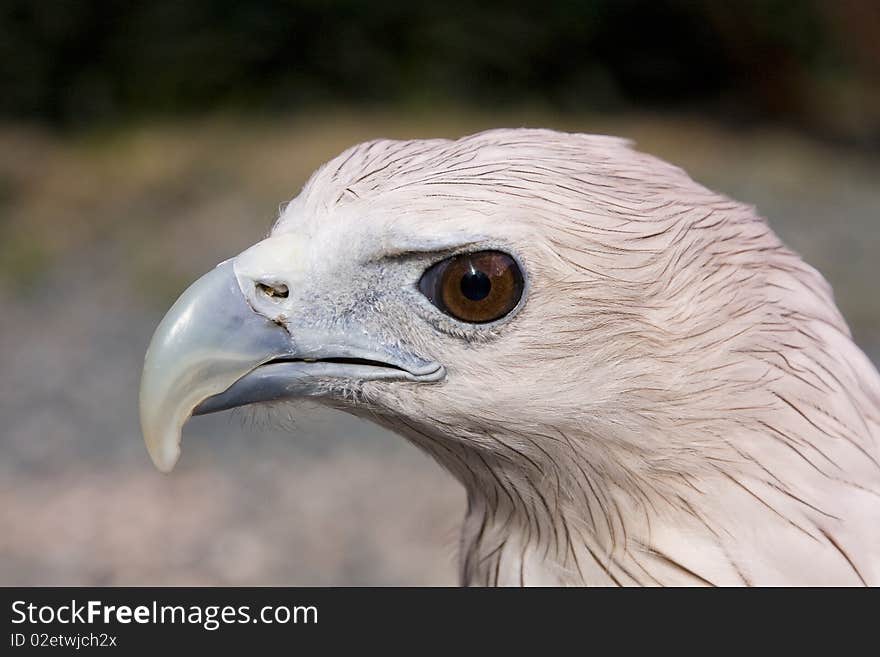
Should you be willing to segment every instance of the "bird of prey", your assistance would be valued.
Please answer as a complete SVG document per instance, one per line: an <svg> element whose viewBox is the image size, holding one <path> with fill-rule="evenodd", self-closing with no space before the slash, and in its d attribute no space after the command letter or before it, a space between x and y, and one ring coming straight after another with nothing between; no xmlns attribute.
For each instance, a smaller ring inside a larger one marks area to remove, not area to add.
<svg viewBox="0 0 880 657"><path fill-rule="evenodd" d="M181 296L158 327L146 355L140 398L142 430L157 468L169 472L178 458L181 428L189 416L257 403L284 404L307 397L387 426L426 451L462 483L469 499L460 544L460 582L473 585L880 585L880 375L852 338L824 277L783 244L754 209L702 187L680 169L639 151L620 138L528 129L489 131L455 140L372 141L351 148L320 168L281 213L269 236L199 279Z"/></svg>

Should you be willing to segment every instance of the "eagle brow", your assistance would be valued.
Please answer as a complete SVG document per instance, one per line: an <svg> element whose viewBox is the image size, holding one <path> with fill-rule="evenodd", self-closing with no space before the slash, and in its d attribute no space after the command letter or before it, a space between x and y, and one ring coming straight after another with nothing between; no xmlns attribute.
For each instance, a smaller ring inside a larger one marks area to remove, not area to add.
<svg viewBox="0 0 880 657"><path fill-rule="evenodd" d="M383 245L371 260L378 260L411 256L426 255L436 253L449 253L465 249L476 244L484 243L487 238L473 236L457 239L433 239L425 240L413 239L393 240Z"/></svg>

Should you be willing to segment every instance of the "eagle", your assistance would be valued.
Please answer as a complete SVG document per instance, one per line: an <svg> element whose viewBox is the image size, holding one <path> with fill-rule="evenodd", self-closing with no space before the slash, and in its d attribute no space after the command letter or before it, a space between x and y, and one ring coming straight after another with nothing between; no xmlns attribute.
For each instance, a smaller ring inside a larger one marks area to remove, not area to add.
<svg viewBox="0 0 880 657"><path fill-rule="evenodd" d="M538 129L496 129L454 140L374 140L352 147L317 170L278 218L267 237L200 278L182 294L158 326L145 357L140 394L141 425L148 450L158 470L169 472L178 460L182 426L190 416L254 404L282 405L308 398L388 427L430 454L464 486L468 501L460 539L459 574L463 586L880 585L880 375L856 344L823 276L783 244L756 210L695 183L682 169L636 150L627 139Z"/></svg>

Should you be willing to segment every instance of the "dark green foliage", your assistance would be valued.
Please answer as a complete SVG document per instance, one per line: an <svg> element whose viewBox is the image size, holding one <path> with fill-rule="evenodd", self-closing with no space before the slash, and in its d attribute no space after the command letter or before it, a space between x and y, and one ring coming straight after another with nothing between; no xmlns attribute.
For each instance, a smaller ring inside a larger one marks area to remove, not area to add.
<svg viewBox="0 0 880 657"><path fill-rule="evenodd" d="M808 114L814 87L830 73L867 85L873 72L856 56L859 43L844 32L846 24L862 24L857 1L834 3L744 0L736 2L709 2L616 0L523 2L509 1L406 3L399 0L343 1L223 0L0 0L0 114L73 125L146 113L173 113L233 105L249 109L292 110L305 103L467 102L476 104L539 103L565 110L697 105L758 117L777 116L798 119Z"/></svg>

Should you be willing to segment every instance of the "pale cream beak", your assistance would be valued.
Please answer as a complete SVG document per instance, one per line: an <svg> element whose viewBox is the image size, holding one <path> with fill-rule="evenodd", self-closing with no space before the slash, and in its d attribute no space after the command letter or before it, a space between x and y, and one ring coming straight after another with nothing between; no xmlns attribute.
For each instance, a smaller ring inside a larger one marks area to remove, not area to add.
<svg viewBox="0 0 880 657"><path fill-rule="evenodd" d="M262 363L289 352L291 345L290 336L282 327L252 310L241 291L231 261L227 261L193 283L174 304L156 329L146 354L140 389L140 410L142 430L148 451L156 467L163 472L170 472L179 458L182 427L200 402L227 389L236 381Z"/></svg>
<svg viewBox="0 0 880 657"><path fill-rule="evenodd" d="M148 451L158 470L169 473L179 458L182 427L190 416L214 412L245 405L312 396L333 396L333 382L345 381L349 385L375 380L440 381L446 370L438 363L418 357L402 349L397 341L387 345L375 342L364 328L349 323L344 331L333 330L334 321L318 322L320 329L296 321L297 308L286 308L283 317L254 309L266 304L253 294L261 287L249 274L237 273L229 260L195 282L178 299L156 329L146 354L140 392L141 426Z"/></svg>

